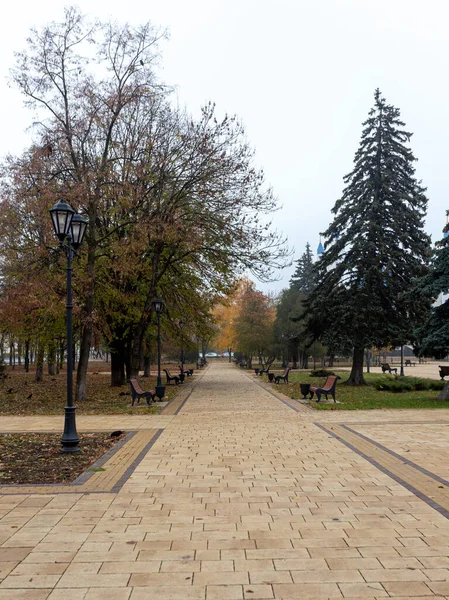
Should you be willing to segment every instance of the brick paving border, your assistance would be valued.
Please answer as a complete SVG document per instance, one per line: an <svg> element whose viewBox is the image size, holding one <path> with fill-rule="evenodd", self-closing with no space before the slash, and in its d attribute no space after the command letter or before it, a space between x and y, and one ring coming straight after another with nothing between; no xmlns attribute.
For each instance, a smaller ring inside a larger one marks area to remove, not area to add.
<svg viewBox="0 0 449 600"><path fill-rule="evenodd" d="M202 379L205 372L207 372L208 367L203 367L202 371L196 370L197 375L191 382L188 378L184 380L184 383L179 386L181 388L176 395L160 412L161 415L177 415L179 414L198 384Z"/></svg>
<svg viewBox="0 0 449 600"><path fill-rule="evenodd" d="M411 461L362 434L343 424L335 425L331 429L319 423L314 423L317 427L342 443L382 472L411 492L449 520L449 481L444 479ZM435 487L434 481L445 485L441 492L442 486ZM376 449L380 451L376 453ZM386 454L390 459L386 458Z"/></svg>

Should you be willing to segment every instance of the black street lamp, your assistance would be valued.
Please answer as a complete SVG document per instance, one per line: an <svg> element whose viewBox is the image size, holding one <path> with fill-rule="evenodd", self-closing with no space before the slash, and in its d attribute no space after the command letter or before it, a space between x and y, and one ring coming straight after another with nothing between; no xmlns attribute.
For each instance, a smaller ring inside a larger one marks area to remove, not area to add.
<svg viewBox="0 0 449 600"><path fill-rule="evenodd" d="M185 324L182 320L179 321L179 325L181 340L181 373L184 373L184 353L183 342L182 331Z"/></svg>
<svg viewBox="0 0 449 600"><path fill-rule="evenodd" d="M161 347L160 324L160 315L163 309L163 301L160 299L155 299L153 302L154 307L157 314L158 333L157 337L158 355L158 370L156 390L156 394L160 401L161 401L165 394L165 386L162 385L161 376Z"/></svg>
<svg viewBox="0 0 449 600"><path fill-rule="evenodd" d="M404 370L404 346L405 345L401 344L400 351L400 376L404 376L405 375Z"/></svg>
<svg viewBox="0 0 449 600"><path fill-rule="evenodd" d="M67 403L65 410L64 432L61 441L63 453L75 453L79 451L79 439L76 428L75 412L76 408L73 403L73 384L72 380L73 374L72 335L72 260L82 242L88 224L88 220L77 214L71 206L64 202L59 201L50 209L50 213L55 233L60 242L60 246L65 249L67 260L66 272L67 290L66 312L67 344Z"/></svg>

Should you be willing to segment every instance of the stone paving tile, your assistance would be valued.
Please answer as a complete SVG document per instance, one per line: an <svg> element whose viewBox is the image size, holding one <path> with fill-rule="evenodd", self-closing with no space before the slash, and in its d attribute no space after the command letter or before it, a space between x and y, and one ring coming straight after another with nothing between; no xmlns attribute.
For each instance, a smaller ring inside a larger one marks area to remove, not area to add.
<svg viewBox="0 0 449 600"><path fill-rule="evenodd" d="M207 600L243 600L243 587L239 585L207 585L206 596Z"/></svg>
<svg viewBox="0 0 449 600"><path fill-rule="evenodd" d="M80 588L78 589L73 589L69 590L65 589L64 590L58 589L53 590L47 600L85 600L87 594L89 590L86 588Z"/></svg>
<svg viewBox="0 0 449 600"><path fill-rule="evenodd" d="M293 598L323 598L448 597L449 520L387 473L395 471L415 487L428 477L426 492L442 503L447 491L411 463L443 479L447 473L449 450L446 433L449 419L430 411L370 411L354 413L317 413L275 390L228 364L212 364L184 393L172 415L107 417L103 430L120 428L140 432L142 441L151 429L164 429L117 493L95 493L101 488L93 486L89 493L11 493L0 496L0 566L0 600L22 597L26 600L140 600L151 598L178 600ZM27 422L14 417L9 421L0 420L0 428L53 428L56 422L34 418ZM355 451L355 442L375 459L381 455L388 471L382 471ZM354 441L354 449L333 436L338 431ZM86 418L81 427L94 430L95 418ZM120 461L110 470L118 472L127 461ZM410 459L402 464L396 455Z"/></svg>
<svg viewBox="0 0 449 600"><path fill-rule="evenodd" d="M130 596L130 600L147 600L151 599L164 600L206 600L206 588L202 586L178 586L166 585L168 586L152 587L146 587L134 588Z"/></svg>
<svg viewBox="0 0 449 600"><path fill-rule="evenodd" d="M0 589L0 600L47 600L51 593L52 589L19 589L21 590L13 589ZM63 600L72 600L67 597Z"/></svg>
<svg viewBox="0 0 449 600"><path fill-rule="evenodd" d="M133 431L141 429L163 429L172 422L174 416L156 415L139 415L138 417L130 415L122 415L118 416L108 415L77 415L76 420L78 432L105 431L115 431L119 425L121 430L128 431ZM0 416L0 432L24 432L28 431L61 432L62 421L60 416Z"/></svg>
<svg viewBox="0 0 449 600"><path fill-rule="evenodd" d="M129 588L108 588L107 590L99 589L89 589L83 600L128 600L130 596L132 590Z"/></svg>

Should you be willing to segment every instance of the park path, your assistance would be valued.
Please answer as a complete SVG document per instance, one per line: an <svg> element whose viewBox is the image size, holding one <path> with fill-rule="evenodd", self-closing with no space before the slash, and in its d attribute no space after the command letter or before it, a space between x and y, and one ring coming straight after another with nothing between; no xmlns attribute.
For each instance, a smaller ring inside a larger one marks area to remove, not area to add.
<svg viewBox="0 0 449 600"><path fill-rule="evenodd" d="M71 486L61 493L40 489L28 494L4 489L0 501L0 600L187 600L302 599L449 598L449 447L447 439L449 420L442 411L376 411L353 413L318 413L279 394L277 388L260 385L259 379L226 363L216 363L199 375L174 415L142 418L128 419L126 427L144 437L146 429L151 440L116 485L118 491L80 493ZM0 419L0 430L8 430L8 420ZM119 425L111 420L111 428L125 428L122 420Z"/></svg>

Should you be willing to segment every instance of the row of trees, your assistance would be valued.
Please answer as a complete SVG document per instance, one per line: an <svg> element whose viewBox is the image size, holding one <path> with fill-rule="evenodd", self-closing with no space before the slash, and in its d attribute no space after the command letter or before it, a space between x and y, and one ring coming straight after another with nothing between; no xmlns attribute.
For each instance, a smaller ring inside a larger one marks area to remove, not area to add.
<svg viewBox="0 0 449 600"><path fill-rule="evenodd" d="M345 186L341 197L334 205L332 222L324 233L325 250L314 265L309 245L299 261L289 288L282 291L275 303L265 297L266 307L276 306L276 316L271 319L272 327L266 327L264 340L271 339L271 354L279 356L282 348L286 348L294 363L306 368L312 344L323 343L331 362L335 355L352 356L352 368L348 384L364 384L363 370L364 354L368 350L412 344L420 355L442 358L449 353L449 302L432 309L432 304L440 294L449 292L449 239L447 235L432 254L429 236L424 231L424 222L428 200L423 185L415 178L414 155L408 146L411 136L400 119L400 111L386 102L376 89L373 107L365 123L359 148L355 156L353 170L344 178ZM234 330L234 338L238 349L247 354L264 355L264 345L258 342L256 334L257 318L250 303L241 309L239 320L248 312L254 319L246 318L247 330L242 337L238 329L244 331L237 318Z"/></svg>
<svg viewBox="0 0 449 600"><path fill-rule="evenodd" d="M61 198L90 219L85 243L75 264L76 330L80 348L76 384L76 401L86 399L86 375L90 348L100 340L110 348L113 386L142 368L154 336L152 300L159 295L166 305L163 327L176 335L179 321L186 323L181 335L186 340L211 338L213 329L212 310L216 302L231 291L236 277L246 271L267 282L274 270L287 264L289 252L284 240L263 217L277 209L277 200L265 182L264 173L254 166L254 152L247 142L243 125L234 117L217 117L214 104L205 106L197 120L171 102L171 89L157 79L156 69L160 56L159 43L166 36L148 23L137 28L89 21L75 8L67 8L63 21L32 32L25 51L18 53L11 80L23 94L27 106L35 111L34 143L21 157L8 157L1 166L0 213L0 321L2 331L27 345L38 339L38 352L48 352L56 339L63 337L65 284L62 253L55 249L48 209Z"/></svg>
<svg viewBox="0 0 449 600"><path fill-rule="evenodd" d="M316 353L321 351L321 344L317 348L316 340L306 331L302 314L304 310L304 303L313 285L313 267L312 254L308 243L306 251L297 262L297 266L289 288L284 290L276 297L265 294L256 288L256 284L245 277L241 279L224 304L218 305L214 311L218 332L213 344L220 350L226 349L230 355L232 349L237 352L237 356L252 366L253 359L268 366L277 358L282 358L283 362L290 360L296 366L307 368L310 349L314 344Z"/></svg>
<svg viewBox="0 0 449 600"><path fill-rule="evenodd" d="M430 311L434 295L449 288L446 240L437 253L432 271L430 241L423 228L427 202L425 190L415 176L414 157L408 146L411 136L404 128L398 109L386 103L378 90L341 198L335 203L332 222L324 233L325 252L315 265L308 245L287 288L276 301L260 292L247 278L235 283L244 272L268 282L275 269L285 266L290 255L284 239L272 230L265 217L277 209L277 201L254 162L254 153L246 140L243 125L234 117L218 118L213 104L204 106L197 120L171 102L171 89L158 80L159 43L166 36L148 23L138 28L87 21L76 8L68 8L62 21L32 33L25 51L18 53L11 80L21 91L27 105L35 111L34 144L19 157L8 157L0 167L0 334L24 347L25 359L34 345L41 365L45 352L51 363L63 340L65 284L62 253L54 247L48 210L59 198L67 201L90 219L86 242L75 264L76 332L80 348L75 399L85 400L87 364L92 345L105 344L111 353L113 386L146 366L154 338L153 299L161 295L166 304L163 326L169 337L190 341L210 339L214 332L214 316L222 323L219 346L270 359L287 347L293 362L305 367L312 345L323 344L330 355L353 353L353 367L349 383L362 384L364 350L413 342L420 352L440 356L447 353L447 306Z"/></svg>

